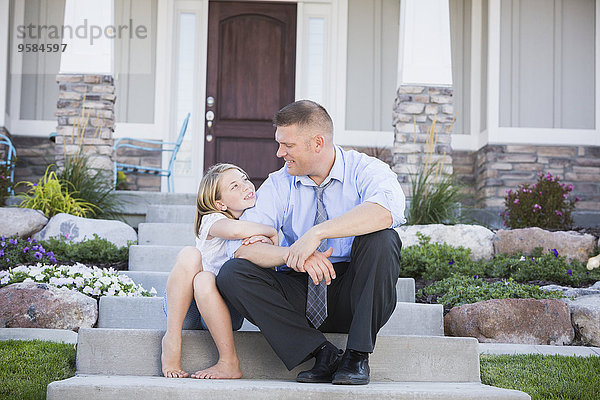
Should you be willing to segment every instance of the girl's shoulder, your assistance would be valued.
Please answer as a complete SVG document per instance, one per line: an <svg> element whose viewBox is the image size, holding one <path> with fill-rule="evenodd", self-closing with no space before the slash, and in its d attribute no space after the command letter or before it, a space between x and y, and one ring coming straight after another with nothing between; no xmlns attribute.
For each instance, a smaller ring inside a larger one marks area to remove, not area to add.
<svg viewBox="0 0 600 400"><path fill-rule="evenodd" d="M213 212L203 216L201 220L201 227L207 225L207 224L211 224L221 219L227 219L227 216L219 212Z"/></svg>

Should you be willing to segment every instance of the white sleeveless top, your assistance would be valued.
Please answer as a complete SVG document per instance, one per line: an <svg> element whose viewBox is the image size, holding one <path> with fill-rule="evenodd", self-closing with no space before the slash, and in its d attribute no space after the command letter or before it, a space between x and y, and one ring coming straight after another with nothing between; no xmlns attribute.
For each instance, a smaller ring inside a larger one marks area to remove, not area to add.
<svg viewBox="0 0 600 400"><path fill-rule="evenodd" d="M207 240L208 233L212 225L217 221L221 219L226 219L227 217L220 213L216 212L203 216L199 232L196 238L196 248L201 252L203 269L205 271L209 271L216 275L217 275L223 264L229 260L226 247L226 240L218 237L212 237L212 239Z"/></svg>

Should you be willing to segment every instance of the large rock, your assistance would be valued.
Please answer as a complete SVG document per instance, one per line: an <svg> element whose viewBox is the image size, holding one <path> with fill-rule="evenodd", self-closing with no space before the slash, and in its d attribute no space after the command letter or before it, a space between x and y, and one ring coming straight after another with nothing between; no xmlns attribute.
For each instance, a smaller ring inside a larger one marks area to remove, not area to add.
<svg viewBox="0 0 600 400"><path fill-rule="evenodd" d="M460 246L471 249L471 256L473 260L488 259L492 258L494 249L492 243L494 237L494 233L485 227L477 225L466 225L462 224L454 225L430 224L432 225L422 225L402 226L396 229L402 241L404 247L415 245L419 243L417 232L421 233L426 236L430 237L432 243L444 243L456 247Z"/></svg>
<svg viewBox="0 0 600 400"><path fill-rule="evenodd" d="M26 208L6 207L0 207L0 236L11 237L9 236L17 235L22 238L27 238L41 230L48 222L48 220L41 211Z"/></svg>
<svg viewBox="0 0 600 400"><path fill-rule="evenodd" d="M51 237L60 236L65 237L74 242L80 242L86 239L93 239L95 234L110 241L119 247L126 246L128 241L137 241L137 235L134 229L128 225L120 221L82 218L63 213L53 216L44 229L34 236L37 241L46 240Z"/></svg>
<svg viewBox="0 0 600 400"><path fill-rule="evenodd" d="M78 330L80 328L90 328L95 325L98 315L98 308L96 300L81 293L64 288L59 288L43 283L18 283L9 285L0 289L0 328L37 328Z"/></svg>
<svg viewBox="0 0 600 400"><path fill-rule="evenodd" d="M548 285L540 287L541 289L549 291L560 291L566 297L578 297L592 295L600 295L600 288L597 284L588 288L575 288L564 286L557 285L551 284L553 285Z"/></svg>
<svg viewBox="0 0 600 400"><path fill-rule="evenodd" d="M572 320L572 323L580 336L582 341L586 344L594 346L600 346L600 295L590 295L580 297L568 302Z"/></svg>
<svg viewBox="0 0 600 400"><path fill-rule="evenodd" d="M565 256L570 260L574 259L586 263L588 259L588 255L594 250L595 242L595 237L588 234L582 234L572 231L565 231L551 232L536 227L534 228L528 228L509 230L499 230L496 234L494 242L494 249L496 254L501 253L513 254L519 251L529 255L535 247L541 247L546 251L553 249L557 249L558 253Z"/></svg>
<svg viewBox="0 0 600 400"><path fill-rule="evenodd" d="M568 307L563 301L556 299L495 299L452 308L444 318L445 335L475 337L481 342L536 344L545 345L550 344L559 345L571 343L574 337L574 333Z"/></svg>

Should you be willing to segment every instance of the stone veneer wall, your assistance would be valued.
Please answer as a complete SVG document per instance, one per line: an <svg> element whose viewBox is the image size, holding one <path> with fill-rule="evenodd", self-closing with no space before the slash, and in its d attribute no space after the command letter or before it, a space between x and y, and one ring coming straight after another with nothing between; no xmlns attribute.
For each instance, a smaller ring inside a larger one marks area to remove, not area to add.
<svg viewBox="0 0 600 400"><path fill-rule="evenodd" d="M81 150L89 156L89 164L92 168L106 172L107 179L112 179L113 173L112 145L115 119L114 114L114 106L116 99L113 76L108 75L61 74L56 77L59 87L56 115L58 119L55 153L56 164L60 167L64 164L64 156L76 154Z"/></svg>
<svg viewBox="0 0 600 400"><path fill-rule="evenodd" d="M397 91L393 112L393 123L395 136L393 151L393 169L396 173L406 195L410 197L410 189L411 175L416 173L424 163L437 161L443 164L445 173L452 173L452 155L450 130L453 122L452 87L401 86ZM430 139L430 131L435 120L435 140Z"/></svg>
<svg viewBox="0 0 600 400"><path fill-rule="evenodd" d="M131 148L124 148L119 150L117 155L119 162L138 165L157 167L161 167L161 152L156 152L142 151ZM129 173L125 175L127 176L126 190L147 191L160 191L160 177L144 174L139 174ZM144 144L144 146L151 147L160 148L160 145ZM128 142L120 142L124 144Z"/></svg>
<svg viewBox="0 0 600 400"><path fill-rule="evenodd" d="M36 183L43 177L48 166L55 163L55 144L46 137L20 136L12 136L11 139L16 150L16 155L17 162L15 166L15 183L26 181ZM27 186L21 185L14 188L18 192L22 192L27 190Z"/></svg>
<svg viewBox="0 0 600 400"><path fill-rule="evenodd" d="M562 182L574 184L573 194L582 197L581 201L577 203L576 211L600 211L600 147L594 146L549 146L515 145L488 145L476 152L454 152L452 156L465 161L461 168L462 174L468 179L468 162L472 160L472 172L475 185L476 201L478 206L482 207L504 209L504 197L507 190L516 188L520 185L526 183L535 183L538 171L549 172L560 177Z"/></svg>

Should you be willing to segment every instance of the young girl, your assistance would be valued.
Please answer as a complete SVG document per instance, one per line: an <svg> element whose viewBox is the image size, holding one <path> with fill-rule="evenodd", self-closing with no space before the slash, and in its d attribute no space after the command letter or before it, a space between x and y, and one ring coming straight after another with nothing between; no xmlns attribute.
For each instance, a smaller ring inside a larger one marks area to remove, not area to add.
<svg viewBox="0 0 600 400"><path fill-rule="evenodd" d="M190 375L181 369L181 351L183 322L188 312L191 317L196 316L197 328L208 329L211 334L219 353L219 361L211 367L192 374L193 378L209 379L214 378L241 378L242 374L234 345L232 329L232 316L234 321L233 328L238 330L244 318L234 309L230 309L221 296L216 286L215 278L224 262L228 260L226 252L226 241L251 237L253 242L259 240L269 243L277 243L277 231L272 227L256 223L237 220L246 209L254 206L256 201L254 186L243 169L231 164L216 164L207 171L200 183L197 198L197 212L195 220L196 247L186 247L180 251L168 279L163 306L167 315L167 329L162 341L162 370L165 377L184 378ZM197 307L190 306L193 298Z"/></svg>

